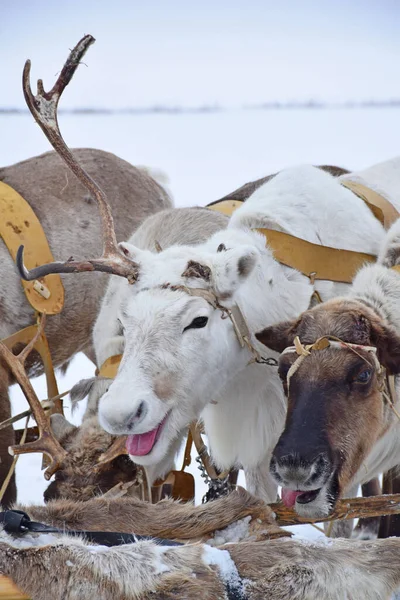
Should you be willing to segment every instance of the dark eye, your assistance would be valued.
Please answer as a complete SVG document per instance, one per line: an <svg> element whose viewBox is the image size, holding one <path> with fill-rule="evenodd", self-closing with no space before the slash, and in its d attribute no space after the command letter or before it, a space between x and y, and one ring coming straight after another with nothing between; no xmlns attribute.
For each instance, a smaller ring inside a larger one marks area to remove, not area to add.
<svg viewBox="0 0 400 600"><path fill-rule="evenodd" d="M355 380L358 383L366 384L367 383L370 381L372 374L372 369L365 369L358 374Z"/></svg>
<svg viewBox="0 0 400 600"><path fill-rule="evenodd" d="M183 331L185 331L189 329L196 329L205 327L208 321L208 317L204 316L200 316L202 317L196 317L191 323L191 324L186 327L185 327Z"/></svg>

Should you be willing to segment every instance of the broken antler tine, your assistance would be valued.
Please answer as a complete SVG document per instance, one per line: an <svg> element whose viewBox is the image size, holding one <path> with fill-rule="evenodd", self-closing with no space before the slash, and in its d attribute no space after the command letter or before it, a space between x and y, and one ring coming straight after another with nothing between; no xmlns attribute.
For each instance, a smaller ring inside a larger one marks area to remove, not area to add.
<svg viewBox="0 0 400 600"><path fill-rule="evenodd" d="M128 454L126 447L126 442L127 436L121 436L117 437L107 450L100 456L97 462L97 466L104 465L110 462L119 456Z"/></svg>
<svg viewBox="0 0 400 600"><path fill-rule="evenodd" d="M44 476L48 480L52 475L61 465L67 454L54 436L51 430L49 420L26 374L23 363L27 355L22 354L16 357L3 343L0 342L0 358L5 361L19 384L30 406L38 426L39 434L39 440L22 445L11 446L9 450L11 454L16 455L33 452L40 452L45 453L51 458L51 463L46 470ZM42 331L39 326L37 336Z"/></svg>
<svg viewBox="0 0 400 600"><path fill-rule="evenodd" d="M30 81L31 62L27 60L24 67L22 80L25 99L30 111L55 150L90 193L95 197L100 212L103 242L103 253L100 258L92 260L56 262L41 266L29 271L25 268L23 261L23 246L18 250L17 259L17 265L21 278L30 281L54 273L66 273L96 271L100 271L125 277L132 284L138 277L138 265L120 252L117 244L111 210L105 194L101 188L79 164L64 141L59 128L57 116L58 102L65 88L69 84L84 55L90 46L96 40L90 35L85 35L71 51L53 87L49 92L45 92L42 80L38 80L36 97L32 92Z"/></svg>

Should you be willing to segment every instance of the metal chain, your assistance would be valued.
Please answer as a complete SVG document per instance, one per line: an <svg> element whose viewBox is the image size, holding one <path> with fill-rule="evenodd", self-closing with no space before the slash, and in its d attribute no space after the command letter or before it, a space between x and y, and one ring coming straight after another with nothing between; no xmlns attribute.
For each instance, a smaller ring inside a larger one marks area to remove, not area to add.
<svg viewBox="0 0 400 600"><path fill-rule="evenodd" d="M198 464L198 469L200 470L202 479L203 479L205 484L208 486L208 490L202 499L202 503L204 504L217 499L228 494L231 489L231 486L229 482L229 474L223 479L216 479L210 478L205 469L204 465L200 456L196 456L196 461Z"/></svg>
<svg viewBox="0 0 400 600"><path fill-rule="evenodd" d="M276 367L278 367L278 360L272 357L266 358L260 356L260 357L255 359L255 362L259 364L265 364L269 366Z"/></svg>

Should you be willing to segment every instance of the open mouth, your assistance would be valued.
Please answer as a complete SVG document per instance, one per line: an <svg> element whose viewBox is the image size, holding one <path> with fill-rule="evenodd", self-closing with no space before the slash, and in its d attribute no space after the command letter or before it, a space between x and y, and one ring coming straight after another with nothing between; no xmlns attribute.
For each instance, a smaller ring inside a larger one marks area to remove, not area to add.
<svg viewBox="0 0 400 600"><path fill-rule="evenodd" d="M316 490L301 491L297 491L291 490L287 488L282 488L281 495L282 501L286 507L293 508L296 502L300 504L307 504L315 500L319 494L322 488L314 489Z"/></svg>
<svg viewBox="0 0 400 600"><path fill-rule="evenodd" d="M169 415L168 412L160 424L150 431L144 433L129 435L126 441L126 448L130 456L144 456L150 454L159 438Z"/></svg>

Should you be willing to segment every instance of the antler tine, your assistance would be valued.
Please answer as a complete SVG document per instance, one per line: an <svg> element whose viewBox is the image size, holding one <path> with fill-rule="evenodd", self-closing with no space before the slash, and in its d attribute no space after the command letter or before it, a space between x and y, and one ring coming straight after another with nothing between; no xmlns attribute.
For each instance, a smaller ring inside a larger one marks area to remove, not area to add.
<svg viewBox="0 0 400 600"><path fill-rule="evenodd" d="M36 343L39 338L43 333L46 321L46 314L42 313L39 318L39 321L36 333L32 339L25 347L17 356L18 359L22 366L24 365L27 358L31 351L33 350Z"/></svg>
<svg viewBox="0 0 400 600"><path fill-rule="evenodd" d="M126 447L126 442L127 436L121 436L117 437L107 450L100 456L97 462L97 468L98 468L110 462L116 458L121 455L128 454Z"/></svg>
<svg viewBox="0 0 400 600"><path fill-rule="evenodd" d="M103 257L93 260L75 261L70 259L65 262L55 262L35 268L29 271L25 268L23 260L23 245L19 248L17 258L17 265L21 278L30 281L54 273L101 271L126 277L131 284L137 279L139 266L119 251L116 239L112 215L106 196L100 187L78 163L64 141L59 128L57 116L57 109L59 100L65 88L69 83L88 48L96 40L90 35L86 35L78 43L71 52L53 88L48 92L44 91L43 82L39 79L37 85L37 96L33 95L30 83L30 74L31 64L30 59L26 61L23 72L23 89L26 102L32 114L53 147L87 189L94 195L98 205L102 224L103 242Z"/></svg>
<svg viewBox="0 0 400 600"><path fill-rule="evenodd" d="M49 479L60 467L67 454L54 436L51 430L49 421L43 408L26 374L24 367L24 363L36 340L41 333L44 324L42 322L34 339L25 348L20 354L16 356L2 343L0 343L0 358L6 362L15 377L28 401L36 420L39 432L39 439L33 442L27 443L23 445L17 445L9 447L9 452L13 455L34 452L40 452L44 453L50 457L51 462L44 474L45 478Z"/></svg>

